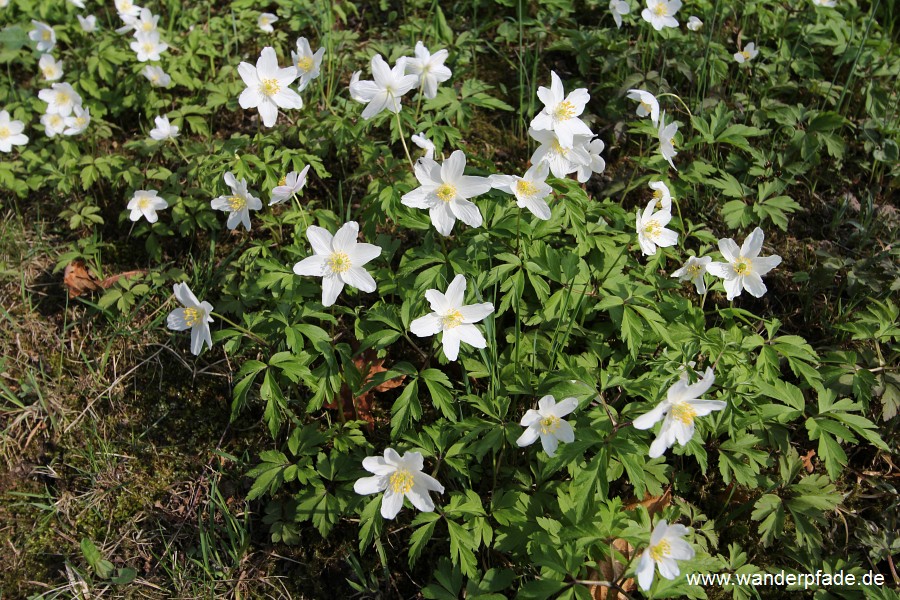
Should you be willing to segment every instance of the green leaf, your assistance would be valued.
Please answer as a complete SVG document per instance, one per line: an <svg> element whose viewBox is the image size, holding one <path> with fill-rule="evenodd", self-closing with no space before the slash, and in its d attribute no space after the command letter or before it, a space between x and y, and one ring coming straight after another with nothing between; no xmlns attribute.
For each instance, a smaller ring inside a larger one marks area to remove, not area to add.
<svg viewBox="0 0 900 600"><path fill-rule="evenodd" d="M100 552L89 538L82 538L80 545L83 554L88 564L95 574L102 579L109 579L112 575L114 571L114 565L109 561L104 559Z"/></svg>

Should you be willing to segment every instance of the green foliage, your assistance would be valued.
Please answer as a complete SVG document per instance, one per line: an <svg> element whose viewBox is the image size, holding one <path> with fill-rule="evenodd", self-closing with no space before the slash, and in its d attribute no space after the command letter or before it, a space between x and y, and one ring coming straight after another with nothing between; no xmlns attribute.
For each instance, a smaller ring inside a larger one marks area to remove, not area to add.
<svg viewBox="0 0 900 600"><path fill-rule="evenodd" d="M59 4L40 8L36 17L57 23L67 77L91 110L92 124L82 136L49 138L40 132L37 70L21 7L1 15L0 57L14 84L0 89L0 106L28 124L30 141L0 162L4 206L21 214L28 202L59 218L58 231L70 243L56 270L81 257L97 272L148 271L119 278L97 297L72 301L124 333L133 314L150 314L161 330L172 284L184 281L215 306L212 356L228 365L231 423L264 431L245 466L243 495L277 547L354 546L348 583L359 594L378 594L381 581L405 570L425 598L589 598L602 566L618 566L616 586L633 577L655 524L686 523L695 557L681 564L683 572L758 573L842 553L832 526L860 500L853 479L860 461L891 464L900 399L898 352L896 213L884 208L896 187L898 143L896 85L900 56L884 26L857 7L792 9L764 0L729 6L700 2L706 30L654 32L635 9L618 30L604 3L540 2L358 4L272 3L281 18L273 35L259 36L256 2L160 4L162 35L174 46L162 62L174 85L156 89L145 79L123 40L106 27L84 40ZM456 224L450 237L437 234L428 213L403 204L402 198L418 186L409 135L422 131L435 145L438 161L462 148L470 177L524 172L536 145L526 132L552 68L563 77L567 91L584 86L592 97L584 116L605 144L606 171L587 182L551 177L550 218L543 221L496 188L475 199L484 226ZM397 115L386 111L367 121L345 90L351 74L379 52L393 64L418 40L449 51L453 76L432 99L413 89ZM238 64L272 45L285 65L299 33L326 50L321 75L303 90L304 109L283 110L274 128L262 128L257 111L241 109ZM334 232L346 221L359 222L359 241L377 245L382 253L365 267L379 286L374 294L347 285L333 306L323 306L321 280L293 274L292 266L311 255L310 225ZM705 294L670 275L691 255L724 261L717 240L745 238L756 226L767 230L764 256L779 254L785 261L766 278L767 295L726 300L719 280L707 275ZM435 512L414 512L408 501L395 522L381 517L383 494L360 496L353 485L374 474L361 465L387 449L422 453L425 469L445 490L431 493ZM444 291L457 273L466 276L466 304L491 302L494 312L477 325L486 347L463 344L458 360L447 360L441 336L415 337L410 324L436 308L428 290ZM689 422L693 436L652 459L649 448L665 425L639 431L633 421L666 401L682 376L692 380L711 367L716 383L702 397L727 406ZM309 167L309 184L288 201L253 213L251 231L229 231L209 200L229 192L221 176L230 171L265 202L285 174ZM252 541L237 514L214 502L194 559L219 577L221 564L239 564ZM576 435L552 456L536 445L520 448L521 420L545 396L576 399L578 408L567 417ZM666 181L675 200L670 224L679 241L646 257L637 242L635 213L651 201L649 182ZM651 90L678 128L676 170L659 155L656 125L635 116L627 90ZM125 206L136 190L156 189L169 205L157 222L130 222ZM138 573L113 566L85 536L81 551L95 578L125 585ZM648 594L654 597L705 597L703 588L658 576ZM181 133L174 140L155 142L146 135L156 115L166 115ZM731 54L752 38L765 50L739 69ZM897 545L872 533L884 560ZM847 234L858 256L834 250ZM185 335L175 335L169 347L186 353ZM736 585L734 598L754 598L754 590ZM758 542L772 554L742 550Z"/></svg>

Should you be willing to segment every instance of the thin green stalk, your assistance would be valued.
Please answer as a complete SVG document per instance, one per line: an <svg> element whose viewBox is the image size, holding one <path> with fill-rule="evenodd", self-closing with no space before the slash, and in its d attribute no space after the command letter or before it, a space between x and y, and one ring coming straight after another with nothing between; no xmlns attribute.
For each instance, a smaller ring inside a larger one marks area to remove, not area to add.
<svg viewBox="0 0 900 600"><path fill-rule="evenodd" d="M258 335L246 328L238 324L221 314L212 311L211 315L218 318L227 323L242 333L266 346L270 346L269 342L268 342Z"/></svg>
<svg viewBox="0 0 900 600"><path fill-rule="evenodd" d="M868 38L872 25L875 20L873 15L876 13L880 4L880 0L876 0L875 4L872 11L869 16L869 20L862 40L860 44L850 72L843 88L842 93L837 105L837 112L842 115L843 104L847 91L855 78L855 74L857 65Z"/></svg>
<svg viewBox="0 0 900 600"><path fill-rule="evenodd" d="M405 139L405 134L402 125L399 112L398 111L395 115L397 123L400 140L404 149L404 151L409 162L411 168L414 168L414 163L409 152Z"/></svg>

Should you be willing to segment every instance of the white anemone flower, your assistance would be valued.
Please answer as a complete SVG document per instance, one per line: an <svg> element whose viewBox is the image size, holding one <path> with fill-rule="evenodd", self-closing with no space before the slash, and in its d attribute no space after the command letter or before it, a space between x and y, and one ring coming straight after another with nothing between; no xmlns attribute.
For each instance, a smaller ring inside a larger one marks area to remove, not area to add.
<svg viewBox="0 0 900 600"><path fill-rule="evenodd" d="M577 408L578 402L575 397L565 398L556 404L554 396L548 395L539 400L538 409L529 409L520 421L520 425L526 428L525 432L516 440L516 444L520 447L528 446L540 438L544 450L549 457L554 457L560 441L570 443L574 441L574 431L571 425L562 419Z"/></svg>
<svg viewBox="0 0 900 600"><path fill-rule="evenodd" d="M218 197L211 201L211 207L215 210L230 212L226 225L230 230L234 230L240 222L249 232L251 227L249 210L259 210L263 207L261 200L250 194L247 189L247 181L243 179L237 182L235 176L230 172L226 172L224 176L225 183L231 188L231 194Z"/></svg>
<svg viewBox="0 0 900 600"><path fill-rule="evenodd" d="M308 226L307 236L312 246L314 254L293 265L293 273L302 276L323 277L322 304L327 307L334 304L345 284L356 288L364 292L372 292L376 290L376 282L363 266L378 257L383 250L377 245L356 242L360 226L353 220L341 226L333 236L325 229L315 226Z"/></svg>
<svg viewBox="0 0 900 600"><path fill-rule="evenodd" d="M740 249L733 239L727 238L719 240L719 250L727 262L712 262L708 264L707 269L710 274L724 279L723 284L729 301L740 295L744 289L755 297L759 298L765 294L767 289L761 278L781 263L782 259L779 255L764 257L759 256L764 239L763 231L757 226L745 240Z"/></svg>
<svg viewBox="0 0 900 600"><path fill-rule="evenodd" d="M238 71L246 87L239 97L239 105L244 109L258 108L264 126L271 127L275 125L279 108L299 109L303 107L302 98L293 90L288 87L297 77L296 67L279 68L277 55L272 47L264 47L255 66L242 61L238 67Z"/></svg>
<svg viewBox="0 0 900 600"><path fill-rule="evenodd" d="M324 46L320 48L314 53L313 53L309 43L305 37L299 37L296 42L297 52L291 52L293 64L297 70L300 80L298 87L298 91L303 91L311 81L319 76L321 64L325 50Z"/></svg>
<svg viewBox="0 0 900 600"><path fill-rule="evenodd" d="M429 495L429 491L444 492L444 488L437 480L423 472L424 462L422 454L418 452L407 452L401 457L394 449L386 448L383 457L366 457L362 463L364 469L375 475L361 478L354 483L354 490L357 494L366 495L384 492L381 507L381 516L386 519L394 519L403 506L404 498L408 498L415 508L423 512L433 512L434 504Z"/></svg>
<svg viewBox="0 0 900 600"><path fill-rule="evenodd" d="M629 14L631 11L631 7L628 2L621 0L610 0L609 5L609 10L611 13L616 24L617 28L621 28L623 21L622 16Z"/></svg>
<svg viewBox="0 0 900 600"><path fill-rule="evenodd" d="M139 17L133 21L133 27L135 30L135 35L140 32L148 33L157 31L158 27L159 15L154 15L150 9L146 8L142 8Z"/></svg>
<svg viewBox="0 0 900 600"><path fill-rule="evenodd" d="M32 41L36 42L36 49L40 52L49 52L55 47L56 41L56 37L54 29L47 24L36 20L30 20L35 28L29 32L28 36Z"/></svg>
<svg viewBox="0 0 900 600"><path fill-rule="evenodd" d="M666 399L648 412L633 420L633 426L638 430L648 430L659 421L664 420L658 435L649 448L649 458L661 457L676 441L682 446L688 444L695 431L695 418L709 415L712 411L724 409L727 404L723 401L698 399L713 385L715 378L712 367L707 367L703 377L693 384L688 382L688 373L684 371L677 382L668 390Z"/></svg>
<svg viewBox="0 0 900 600"><path fill-rule="evenodd" d="M149 223L156 223L158 219L157 211L165 209L169 206L167 201L159 196L157 190L136 190L133 196L128 202L127 209L131 211L129 217L131 221L135 222L139 220L142 216L146 218Z"/></svg>
<svg viewBox="0 0 900 600"><path fill-rule="evenodd" d="M671 28L678 27L678 22L675 15L682 5L681 0L647 0L647 8L643 9L641 15L643 19L651 24L656 31L660 31L667 27Z"/></svg>
<svg viewBox="0 0 900 600"><path fill-rule="evenodd" d="M649 590L652 584L657 566L663 578L673 580L681 573L677 563L678 560L689 560L695 557L695 552L689 543L681 539L690 532L685 526L677 524L669 525L666 520L661 520L653 530L648 547L644 550L636 570L636 574L640 587L645 591Z"/></svg>
<svg viewBox="0 0 900 600"><path fill-rule="evenodd" d="M88 108L80 105L76 105L73 110L73 114L65 118L64 122L66 127L62 133L68 136L78 135L84 132L87 128L91 120L91 116Z"/></svg>
<svg viewBox="0 0 900 600"><path fill-rule="evenodd" d="M0 152L6 153L11 152L13 145L18 146L25 145L28 141L28 137L22 133L24 130L24 122L17 120L11 120L9 112L5 110L0 110Z"/></svg>
<svg viewBox="0 0 900 600"><path fill-rule="evenodd" d="M45 128L45 134L51 138L64 133L66 126L66 117L63 116L57 113L46 113L41 117L40 122Z"/></svg>
<svg viewBox="0 0 900 600"><path fill-rule="evenodd" d="M191 352L195 355L199 355L203 348L204 342L210 349L212 345L211 333L209 323L213 322L212 316L213 306L207 301L199 302L186 283L176 283L173 288L175 297L183 306L172 311L167 318L167 328L177 331L191 329Z"/></svg>
<svg viewBox="0 0 900 600"><path fill-rule="evenodd" d="M69 116L72 112L75 106L79 106L83 103L80 96L69 83L53 83L50 89L44 89L39 92L38 97L47 104L46 114L57 114L63 117Z"/></svg>
<svg viewBox="0 0 900 600"><path fill-rule="evenodd" d="M130 0L114 0L115 7L120 17L124 20L126 16L129 17L138 17L142 9L140 6L136 5Z"/></svg>
<svg viewBox="0 0 900 600"><path fill-rule="evenodd" d="M682 267L672 273L671 277L676 277L681 281L685 281L689 280L695 285L697 294L704 294L707 290L706 282L704 277L708 266L711 261L711 257L702 257L690 256Z"/></svg>
<svg viewBox="0 0 900 600"><path fill-rule="evenodd" d="M555 72L551 71L551 85L549 89L543 86L538 87L537 95L545 106L539 114L531 121L530 128L537 130L552 130L557 136L560 146L568 149L574 146L574 135L585 135L593 138L591 130L579 117L582 113L590 97L586 88L577 88L565 96L563 84Z"/></svg>
<svg viewBox="0 0 900 600"><path fill-rule="evenodd" d="M702 28L704 24L702 20L695 16L690 16L686 25L689 30L696 32Z"/></svg>
<svg viewBox="0 0 900 600"><path fill-rule="evenodd" d="M275 14L269 13L263 13L258 16L257 24L260 30L269 33L273 33L274 31L273 23L277 22L279 19Z"/></svg>
<svg viewBox="0 0 900 600"><path fill-rule="evenodd" d="M651 181L648 186L653 190L652 197L655 202L655 208L659 210L667 210L671 211L672 203L672 197L668 187L663 181Z"/></svg>
<svg viewBox="0 0 900 600"><path fill-rule="evenodd" d="M71 4L79 8L84 9L85 5L84 0L68 0Z"/></svg>
<svg viewBox="0 0 900 600"><path fill-rule="evenodd" d="M147 78L154 87L165 87L169 86L171 82L171 78L160 66L148 65L142 69L141 74Z"/></svg>
<svg viewBox="0 0 900 600"><path fill-rule="evenodd" d="M368 104L361 114L364 119L369 119L386 109L391 112L398 113L401 108L400 98L415 87L418 82L418 76L410 74L405 74L406 60L399 60L392 70L380 54L376 54L371 60L370 66L374 81L368 80L359 80L359 74L355 72L350 84L350 92L352 99Z"/></svg>
<svg viewBox="0 0 900 600"><path fill-rule="evenodd" d="M94 32L97 28L96 20L96 16L90 15L83 17L81 15L77 15L77 18L80 24L81 28L84 32L89 33Z"/></svg>
<svg viewBox="0 0 900 600"><path fill-rule="evenodd" d="M506 193L515 195L518 208L526 208L541 220L549 220L551 216L551 210L544 198L550 195L553 191L550 185L546 184L546 179L549 174L549 165L545 162L540 162L531 166L522 177L496 174L488 177L492 187Z"/></svg>
<svg viewBox="0 0 900 600"><path fill-rule="evenodd" d="M678 122L673 122L667 125L665 122L665 111L660 116L658 132L658 137L660 145L660 151L662 155L669 163L672 168L677 170L672 159L677 155L675 148L675 138L678 128Z"/></svg>
<svg viewBox="0 0 900 600"><path fill-rule="evenodd" d="M554 177L562 178L592 163L591 155L584 147L584 141L589 140L590 136L574 136L573 141L573 146L569 148L563 147L555 131L529 129L529 135L540 143L530 159L532 164L536 164L540 162L547 162Z"/></svg>
<svg viewBox="0 0 900 600"><path fill-rule="evenodd" d="M449 80L452 74L451 70L443 64L448 56L448 51L443 49L431 54L421 41L417 41L414 52L415 56L406 60L406 72L418 76L418 87L423 91L425 98L432 99L436 97L438 84Z"/></svg>
<svg viewBox="0 0 900 600"><path fill-rule="evenodd" d="M630 89L627 94L627 98L640 102L637 108L637 115L641 117L645 117L649 115L654 126L658 125L660 110L659 103L654 95L646 91L638 89Z"/></svg>
<svg viewBox="0 0 900 600"><path fill-rule="evenodd" d="M677 244L678 233L664 227L671 221L672 216L670 210L664 210L656 211L656 200L651 200L644 210L642 215L639 209L636 215L636 228L639 244L644 255L651 256L655 255L658 247L669 247Z"/></svg>
<svg viewBox="0 0 900 600"><path fill-rule="evenodd" d="M169 120L167 116L156 116L154 120L156 127L150 130L149 134L152 139L158 141L177 138L179 134L179 129L177 126L170 124Z"/></svg>
<svg viewBox="0 0 900 600"><path fill-rule="evenodd" d="M427 290L425 295L433 312L414 320L410 325L411 332L419 337L429 337L441 332L443 351L448 360L455 361L458 357L460 343L464 342L476 348L486 348L486 341L482 334L474 324L484 319L494 311L493 304L489 302L469 305L464 304L466 281L464 275L458 274L449 285L445 294L436 289Z"/></svg>
<svg viewBox="0 0 900 600"><path fill-rule="evenodd" d="M467 159L462 150L456 150L440 166L435 160L422 157L416 163L413 170L421 186L405 194L400 200L403 205L414 208L428 209L432 223L441 235L449 236L457 218L472 227L482 226L483 219L478 207L467 199L486 193L491 189L489 178L463 175Z"/></svg>
<svg viewBox="0 0 900 600"><path fill-rule="evenodd" d="M48 54L43 54L40 59L38 65L41 72L45 80L50 81L55 81L60 79L63 75L63 65L62 61L56 61L52 55Z"/></svg>
<svg viewBox="0 0 900 600"><path fill-rule="evenodd" d="M587 182L591 175L602 173L605 169L606 164L600 153L606 148L604 142L598 138L591 141L582 147L590 158L590 162L578 166L576 178L581 183ZM583 136L576 136L575 141L577 146L579 143L579 139Z"/></svg>
<svg viewBox="0 0 900 600"><path fill-rule="evenodd" d="M759 53L759 51L756 47L754 42L750 42L744 46L744 49L734 53L734 59L740 64L753 60Z"/></svg>
<svg viewBox="0 0 900 600"><path fill-rule="evenodd" d="M434 143L427 138L423 132L420 133L411 136L411 140L418 148L425 150L424 158L433 159L436 149Z"/></svg>
<svg viewBox="0 0 900 600"><path fill-rule="evenodd" d="M130 46L136 54L136 57L139 62L156 61L161 60L161 53L167 50L169 46L166 42L161 41L159 32L156 29L151 31L138 31L135 35L135 41L131 42Z"/></svg>
<svg viewBox="0 0 900 600"><path fill-rule="evenodd" d="M285 176L272 191L269 206L279 204L289 199L301 190L305 186L310 165L306 165L300 172L292 171Z"/></svg>

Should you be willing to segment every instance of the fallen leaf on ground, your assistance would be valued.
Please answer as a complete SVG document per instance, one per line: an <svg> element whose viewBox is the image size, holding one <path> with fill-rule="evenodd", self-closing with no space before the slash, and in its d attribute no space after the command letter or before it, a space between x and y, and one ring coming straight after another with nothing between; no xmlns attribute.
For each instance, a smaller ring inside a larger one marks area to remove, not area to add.
<svg viewBox="0 0 900 600"><path fill-rule="evenodd" d="M111 287L115 282L122 278L129 278L145 274L145 270L136 270L128 271L111 276L101 281L88 270L83 260L77 258L65 267L63 281L68 291L69 298L75 298L87 293Z"/></svg>
<svg viewBox="0 0 900 600"><path fill-rule="evenodd" d="M814 466L811 459L817 455L814 449L810 449L808 453L804 456L800 457L803 463L805 469L808 473L812 473L814 470Z"/></svg>
<svg viewBox="0 0 900 600"><path fill-rule="evenodd" d="M385 381L355 398L351 398L351 393L346 384L342 386L339 396L344 414L345 419L349 420L358 419L366 421L370 430L374 429L374 419L371 412L371 408L374 397L374 392L384 392L400 386L405 379L405 374ZM383 365L385 359L378 359L374 351L367 350L354 360L355 367L363 374L363 385L372 381L375 375L388 370ZM325 408L337 409L336 401L324 404Z"/></svg>
<svg viewBox="0 0 900 600"><path fill-rule="evenodd" d="M75 260L65 267L63 281L68 290L69 298L79 297L85 293L101 289L98 279L89 272L86 267L84 261L80 260Z"/></svg>

